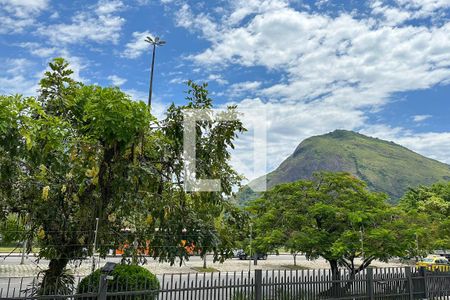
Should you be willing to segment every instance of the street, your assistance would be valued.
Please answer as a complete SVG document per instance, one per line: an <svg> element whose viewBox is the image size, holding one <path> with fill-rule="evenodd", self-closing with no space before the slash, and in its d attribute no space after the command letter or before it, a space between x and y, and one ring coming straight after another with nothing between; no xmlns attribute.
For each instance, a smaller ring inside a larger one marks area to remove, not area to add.
<svg viewBox="0 0 450 300"><path fill-rule="evenodd" d="M278 255L269 255L267 260L258 260L257 265L255 267L252 260L240 260L236 258L229 259L222 263L213 261L213 255L207 255L207 267L215 269L220 272L245 271L252 270L258 268L263 270L294 269L300 268L315 269L322 269L329 268L327 261L321 258L316 260L307 260L304 255L296 255L297 267L292 266L294 263L293 256L289 254L282 254ZM33 276L39 272L46 269L48 265L48 260L40 260L38 264L36 257L30 256L25 260L25 265L20 265L21 255L6 257L0 255L0 277L14 277ZM161 263L148 256L144 267L148 268L154 274L187 273L192 273L203 266L203 259L198 256L192 256L189 261L185 261L180 265L178 260L172 266L168 263ZM77 275L84 276L91 272L92 264L92 259L88 258L81 262L79 261L70 263L68 267ZM121 258L109 256L105 258L96 259L96 268L100 268L107 262L111 262L120 263ZM375 261L371 265L379 267L385 267L402 266L403 264L394 261L386 263Z"/></svg>

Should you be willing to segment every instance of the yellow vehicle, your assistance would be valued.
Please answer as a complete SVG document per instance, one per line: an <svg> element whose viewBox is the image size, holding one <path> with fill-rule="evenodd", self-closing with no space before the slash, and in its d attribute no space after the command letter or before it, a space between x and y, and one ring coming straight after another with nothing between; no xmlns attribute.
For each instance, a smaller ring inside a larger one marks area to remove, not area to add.
<svg viewBox="0 0 450 300"><path fill-rule="evenodd" d="M416 267L423 267L427 269L427 270L434 271L449 272L450 270L450 262L444 257L436 255L437 256L429 256L423 259L416 263Z"/></svg>

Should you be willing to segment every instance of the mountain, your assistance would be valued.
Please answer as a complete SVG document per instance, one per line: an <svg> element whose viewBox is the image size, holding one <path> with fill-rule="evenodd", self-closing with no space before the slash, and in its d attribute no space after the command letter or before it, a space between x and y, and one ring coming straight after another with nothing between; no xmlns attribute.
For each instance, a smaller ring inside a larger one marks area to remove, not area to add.
<svg viewBox="0 0 450 300"><path fill-rule="evenodd" d="M423 156L395 143L374 138L350 131L342 130L336 130L330 133L308 138L301 142L292 154L275 170L267 174L266 181L268 190L277 184L311 178L313 173L319 171L347 171L365 181L371 190L387 193L394 204L404 193L408 187L414 187L422 184L427 185L442 180L450 180L450 166L432 159ZM243 203L258 196L250 187L259 187L263 182L264 176L254 180L240 190L237 195L238 202Z"/></svg>

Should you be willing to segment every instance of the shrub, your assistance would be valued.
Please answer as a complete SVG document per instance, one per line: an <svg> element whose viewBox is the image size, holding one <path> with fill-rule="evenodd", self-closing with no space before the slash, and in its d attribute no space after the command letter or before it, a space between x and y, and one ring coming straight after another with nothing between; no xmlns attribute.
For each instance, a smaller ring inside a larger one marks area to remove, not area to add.
<svg viewBox="0 0 450 300"><path fill-rule="evenodd" d="M148 293L125 297L128 299L134 299L138 300L143 299L155 299L158 293L160 286L159 282L156 276L148 270L142 267L134 265L117 265L110 275L113 276L113 280L108 280L108 292L120 292L131 291L135 292L144 290L153 291ZM78 286L77 291L79 294L90 293L98 293L99 282L101 274L101 270L97 270L83 279ZM106 298L109 299L114 299L114 296Z"/></svg>

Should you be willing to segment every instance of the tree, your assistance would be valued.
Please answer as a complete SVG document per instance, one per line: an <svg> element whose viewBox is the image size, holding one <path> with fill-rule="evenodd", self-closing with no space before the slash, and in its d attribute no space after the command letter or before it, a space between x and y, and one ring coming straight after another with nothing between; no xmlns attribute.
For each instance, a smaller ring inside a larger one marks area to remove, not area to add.
<svg viewBox="0 0 450 300"><path fill-rule="evenodd" d="M228 200L232 194L232 188L240 183L242 177L230 166L231 155L229 149L234 147L233 142L237 135L246 130L236 117L235 121L223 122L214 121L213 107L212 100L208 95L207 84L197 84L188 80L187 104L182 106L171 105L168 109L166 118L161 122L161 135L165 141L157 152L157 157L149 158L159 162L156 164L160 179L157 194L163 193L162 197L156 199L170 199L172 206L171 210L165 213L166 218L158 217L162 214L156 211L151 215L152 225L151 232L156 228L164 228L165 232L151 239L155 246L153 253L155 257L163 258L169 253L162 248L167 242L163 239L180 239L180 235L183 231L182 238L187 243L195 246L200 250L202 258L210 251L214 253L214 260L222 260L232 255L233 243L231 243L228 234L234 230L238 230L245 223L243 214ZM198 178L220 179L221 192L199 192L193 191L187 192L182 189L186 176L183 149L183 113L186 109L203 111L206 120L196 122L196 170ZM223 113L232 119L237 116L236 107L231 105ZM180 249L175 248L171 251L182 252L185 259L189 258L189 254ZM172 263L175 256L168 257Z"/></svg>
<svg viewBox="0 0 450 300"><path fill-rule="evenodd" d="M410 188L400 200L399 207L404 210L407 215L410 216L411 224L416 224L417 249L414 254L418 256L424 256L433 251L439 249L450 249L450 182L439 182L429 186L419 186L415 188Z"/></svg>
<svg viewBox="0 0 450 300"><path fill-rule="evenodd" d="M293 253L302 252L310 259L321 257L325 258L329 263L334 277L339 278L339 265L347 268L353 276L365 269L376 259L385 261L394 256L403 256L414 243L414 232L399 214L399 210L386 203L386 195L368 191L364 182L347 173L330 173L324 172L315 174L313 180L302 180L291 183L281 184L264 193L262 197L254 201L250 206L257 234L255 244L270 249L284 247ZM355 259L360 259L359 265Z"/></svg>
<svg viewBox="0 0 450 300"><path fill-rule="evenodd" d="M222 179L222 192L188 193L183 190L184 163L182 153L183 130L182 125L182 107L171 106L164 121L159 125L143 102L136 102L117 88L84 85L69 78L72 73L64 59L57 58L50 65L51 70L44 74L38 99L19 96L0 96L0 198L3 217L13 212L29 220L24 234L30 241L36 236L40 247L39 257L49 259L49 269L44 272L43 285L53 291L58 287L63 294L72 278L64 274L68 261L86 258L94 253L93 243L96 218L99 218L98 247L102 256L108 250L126 242L137 245L134 251L147 247L155 258L173 263L178 259L188 259L189 254L182 242L203 246L201 251L212 250L218 259L228 252L226 244L221 243L218 229L211 220L221 216L230 216L230 220L239 219L239 214L229 205L228 198L231 193L231 187L240 178L230 166L228 149L236 137L236 133L244 130L240 122L218 124L205 122L198 124L199 176ZM212 100L207 97L207 88L190 82L187 108L212 108ZM130 233L124 235L124 228Z"/></svg>
<svg viewBox="0 0 450 300"><path fill-rule="evenodd" d="M2 174L6 177L11 167L17 175L8 187L9 203L7 210L24 215L29 222L30 232L26 233L30 240L33 232L38 237L40 249L39 257L50 259L49 269L44 272L43 285L65 286L59 281L70 282L69 276L64 276L65 268L70 260L83 258L94 251L91 247L95 225L95 219L99 217L102 230L100 236L106 235L110 227L108 223L108 214L112 211L120 210L132 200L138 191L128 188L134 185L134 170L137 163L132 156L132 147L147 128L151 118L144 104L132 101L123 93L115 88L103 88L96 86L81 86L70 91L64 91L74 87L62 85L51 89L52 93L42 93L38 102L32 98L11 97L3 98L10 106L14 106L15 120L8 131L16 131L20 134L13 140L17 149L15 165L2 164ZM52 79L53 73L47 73L41 82L61 82ZM52 69L64 68L68 65L56 59ZM51 104L58 97L53 97L53 92L64 98L55 105ZM69 73L60 69L57 74ZM102 242L107 243L109 238L105 238Z"/></svg>
<svg viewBox="0 0 450 300"><path fill-rule="evenodd" d="M19 219L16 214L9 214L4 220L4 221L0 223L0 243L9 244L16 244L16 248L18 246L17 242L21 241L22 234L25 229L23 225L23 220Z"/></svg>

